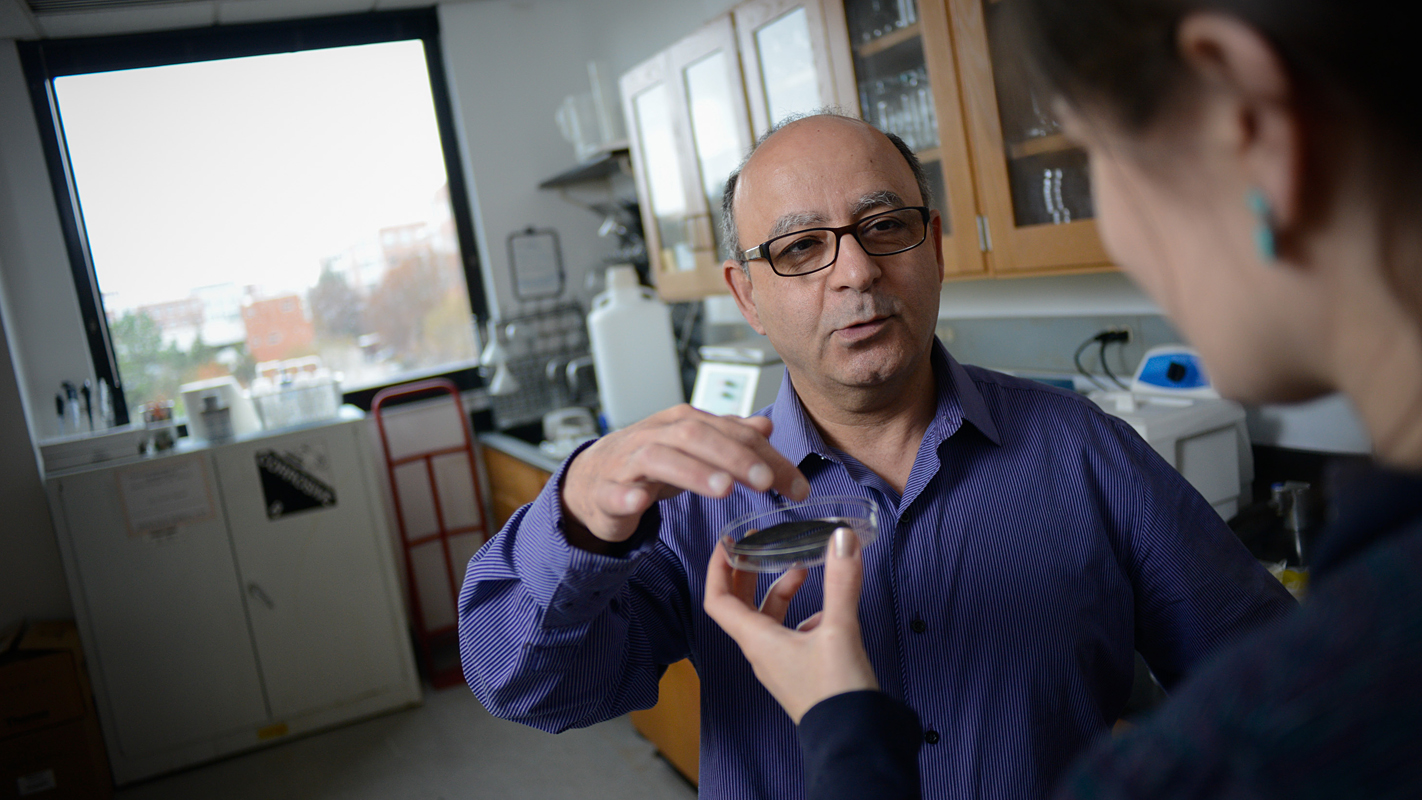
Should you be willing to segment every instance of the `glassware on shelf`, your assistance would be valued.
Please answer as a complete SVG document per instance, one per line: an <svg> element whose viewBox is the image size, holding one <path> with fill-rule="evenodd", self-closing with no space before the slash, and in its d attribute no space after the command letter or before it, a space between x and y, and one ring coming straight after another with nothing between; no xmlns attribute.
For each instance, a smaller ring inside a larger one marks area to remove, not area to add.
<svg viewBox="0 0 1422 800"><path fill-rule="evenodd" d="M949 236L948 200L942 166L933 164L941 159L938 150L941 146L935 102L926 59L916 0L844 0L846 19L849 26L861 112L866 121L884 131L897 134L925 163L928 182L933 192L931 205L943 214L944 233Z"/></svg>
<svg viewBox="0 0 1422 800"><path fill-rule="evenodd" d="M917 151L939 147L936 112L925 66L899 73L891 78L861 83L860 90L862 107L870 122L882 130L896 134L911 148Z"/></svg>
<svg viewBox="0 0 1422 800"><path fill-rule="evenodd" d="M1063 169L1059 167L1044 169L1043 186L1043 198L1047 214L1053 224L1060 224L1072 222L1072 212L1063 199L1062 185L1063 181Z"/></svg>
<svg viewBox="0 0 1422 800"><path fill-rule="evenodd" d="M1094 214L1085 154L1075 148L1066 150L1054 150L1008 159L1008 168L1015 223L1019 226L1068 223L1092 218Z"/></svg>
<svg viewBox="0 0 1422 800"><path fill-rule="evenodd" d="M880 38L917 23L918 15L916 0L852 0L846 3L846 15L849 28L851 42L862 45L871 43Z"/></svg>

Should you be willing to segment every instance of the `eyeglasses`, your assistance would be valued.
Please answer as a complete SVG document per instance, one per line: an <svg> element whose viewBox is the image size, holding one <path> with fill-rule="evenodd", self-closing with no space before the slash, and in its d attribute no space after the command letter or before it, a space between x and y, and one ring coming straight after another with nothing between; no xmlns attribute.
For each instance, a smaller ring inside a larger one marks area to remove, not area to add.
<svg viewBox="0 0 1422 800"><path fill-rule="evenodd" d="M742 257L747 261L764 258L776 274L787 277L803 276L828 268L836 261L842 236L851 234L868 256L888 256L914 249L926 240L930 210L925 206L900 208L870 216L846 226L804 229L773 238L744 252Z"/></svg>

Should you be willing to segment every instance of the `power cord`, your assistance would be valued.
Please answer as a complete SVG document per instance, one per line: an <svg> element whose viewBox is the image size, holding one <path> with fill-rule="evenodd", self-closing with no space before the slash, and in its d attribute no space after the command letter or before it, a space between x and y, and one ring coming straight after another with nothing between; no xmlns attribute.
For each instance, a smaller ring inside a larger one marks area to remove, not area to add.
<svg viewBox="0 0 1422 800"><path fill-rule="evenodd" d="M1072 357L1078 372L1100 389L1109 391L1111 387L1101 382L1085 368L1081 361L1082 354L1093 342L1098 345L1098 357L1101 368L1109 379L1119 388L1125 390L1130 388L1111 371L1106 356L1106 346L1113 343L1124 345L1131 339L1129 329L1112 329L1101 331L1080 344Z"/></svg>

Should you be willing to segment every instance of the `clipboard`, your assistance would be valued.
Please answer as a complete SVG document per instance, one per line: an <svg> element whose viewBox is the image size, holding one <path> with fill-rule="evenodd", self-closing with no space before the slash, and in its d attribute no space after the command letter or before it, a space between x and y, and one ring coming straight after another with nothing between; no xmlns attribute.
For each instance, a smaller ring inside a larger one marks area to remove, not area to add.
<svg viewBox="0 0 1422 800"><path fill-rule="evenodd" d="M564 291L566 278L557 233L552 229L537 229L531 226L521 231L510 234L507 239L508 258L513 280L513 291L516 298L521 301L550 299L559 297Z"/></svg>

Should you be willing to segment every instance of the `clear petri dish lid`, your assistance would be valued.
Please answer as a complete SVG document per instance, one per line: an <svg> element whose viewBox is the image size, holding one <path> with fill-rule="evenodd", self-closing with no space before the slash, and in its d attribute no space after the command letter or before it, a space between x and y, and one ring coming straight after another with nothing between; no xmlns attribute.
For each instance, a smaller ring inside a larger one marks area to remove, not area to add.
<svg viewBox="0 0 1422 800"><path fill-rule="evenodd" d="M850 496L820 496L742 517L725 526L720 533L720 538L729 540L727 548L732 566L739 570L768 573L815 566L823 563L828 544L836 528L847 527L855 531L862 547L871 544L878 536L878 507L873 500Z"/></svg>

